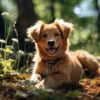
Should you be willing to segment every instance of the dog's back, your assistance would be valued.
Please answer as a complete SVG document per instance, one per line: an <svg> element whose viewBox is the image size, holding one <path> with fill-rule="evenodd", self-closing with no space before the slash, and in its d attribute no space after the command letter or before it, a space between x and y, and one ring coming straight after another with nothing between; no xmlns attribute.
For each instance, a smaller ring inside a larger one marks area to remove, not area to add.
<svg viewBox="0 0 100 100"><path fill-rule="evenodd" d="M80 62L84 68L92 72L96 75L100 75L100 64L94 56L87 52L82 50L77 50L77 51L72 53L72 55L76 57Z"/></svg>

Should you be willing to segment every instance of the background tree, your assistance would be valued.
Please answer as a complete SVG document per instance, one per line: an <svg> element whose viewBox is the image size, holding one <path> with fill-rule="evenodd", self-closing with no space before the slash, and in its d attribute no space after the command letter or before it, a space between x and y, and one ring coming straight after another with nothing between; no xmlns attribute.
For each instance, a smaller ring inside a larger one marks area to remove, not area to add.
<svg viewBox="0 0 100 100"><path fill-rule="evenodd" d="M51 10L51 14L52 18L51 21L52 23L55 19L55 0L51 0L50 7L49 9Z"/></svg>
<svg viewBox="0 0 100 100"><path fill-rule="evenodd" d="M25 43L24 39L26 38L26 29L32 25L33 25L36 20L37 20L37 16L34 10L34 2L33 4L32 0L15 0L18 10L18 16L15 26L17 31L19 35L18 34L20 45L19 44L20 49L22 49L23 51ZM27 46L29 47L25 48L28 50L26 51L32 51L32 45L31 47L29 43Z"/></svg>
<svg viewBox="0 0 100 100"><path fill-rule="evenodd" d="M94 0L94 5L97 12L97 17L96 24L98 35L98 39L100 42L100 14L99 1L98 0Z"/></svg>
<svg viewBox="0 0 100 100"><path fill-rule="evenodd" d="M2 11L2 8L1 7L2 7L0 3L0 35L1 38L5 38L4 35L4 21L1 15ZM1 3L1 0L0 1Z"/></svg>
<svg viewBox="0 0 100 100"><path fill-rule="evenodd" d="M40 19L45 21L46 22L51 22L56 18L62 18L66 20L70 20L68 19L73 20L76 18L77 18L77 17L73 11L74 8L77 3L79 3L79 1L77 0L69 0L71 1L63 0L45 0L47 1L43 0L33 0L33 1L35 5L35 10L39 18Z"/></svg>

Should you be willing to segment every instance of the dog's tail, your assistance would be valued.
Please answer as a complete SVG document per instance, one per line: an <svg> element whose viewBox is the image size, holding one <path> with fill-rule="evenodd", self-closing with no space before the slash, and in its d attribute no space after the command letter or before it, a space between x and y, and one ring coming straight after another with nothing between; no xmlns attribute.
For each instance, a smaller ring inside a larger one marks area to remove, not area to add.
<svg viewBox="0 0 100 100"><path fill-rule="evenodd" d="M81 63L83 67L89 70L95 74L96 75L100 75L100 62L92 55L85 51L79 50L77 51L76 51L75 55Z"/></svg>

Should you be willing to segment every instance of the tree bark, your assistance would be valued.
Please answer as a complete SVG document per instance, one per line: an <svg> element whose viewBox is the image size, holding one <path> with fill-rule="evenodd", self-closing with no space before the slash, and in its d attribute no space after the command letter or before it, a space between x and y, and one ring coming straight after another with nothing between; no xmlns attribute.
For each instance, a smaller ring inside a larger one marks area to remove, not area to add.
<svg viewBox="0 0 100 100"><path fill-rule="evenodd" d="M96 24L98 35L98 39L100 42L100 10L98 2L98 0L94 0L95 8L97 12L97 19Z"/></svg>
<svg viewBox="0 0 100 100"><path fill-rule="evenodd" d="M51 14L52 18L50 22L53 22L55 19L55 0L51 0L50 11L51 9Z"/></svg>
<svg viewBox="0 0 100 100"><path fill-rule="evenodd" d="M19 43L19 47L22 51L24 49L25 41L24 40L26 37L26 29L32 25L33 25L36 20L37 20L37 16L34 10L34 5L32 1L33 0L15 0L17 5L18 11L18 18L16 23L15 26L18 33L19 41L20 45ZM32 46L33 48L33 46L30 45L32 44L28 44L28 47L26 47L26 51L30 51L29 52L33 50Z"/></svg>
<svg viewBox="0 0 100 100"><path fill-rule="evenodd" d="M0 5L0 38L6 39L5 38L4 33L5 35L4 30L4 20L2 16L1 17L2 9ZM1 3L1 0L0 1Z"/></svg>

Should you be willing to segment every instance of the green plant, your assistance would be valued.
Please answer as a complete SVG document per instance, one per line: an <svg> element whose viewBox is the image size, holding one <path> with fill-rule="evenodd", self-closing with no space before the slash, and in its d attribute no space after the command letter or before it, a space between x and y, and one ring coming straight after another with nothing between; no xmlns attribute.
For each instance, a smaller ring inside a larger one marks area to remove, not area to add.
<svg viewBox="0 0 100 100"><path fill-rule="evenodd" d="M18 71L20 59L22 55L23 57L24 53L22 50L19 50L19 46L18 35L17 31L15 29L16 37L17 38L12 38L12 40L11 38L12 42L9 46L8 42L10 34L10 31L12 30L10 30L12 26L10 25L13 25L11 22L9 26L7 26L7 20L6 22L7 17L9 17L10 16L8 12L4 12L1 14L5 21L5 34L4 32L5 36L5 39L0 39L0 74L2 76L1 74L4 73L5 74L11 72L15 72L16 69ZM13 55L14 57L12 60ZM17 47L17 49L14 48Z"/></svg>
<svg viewBox="0 0 100 100"><path fill-rule="evenodd" d="M1 55L0 60L0 72L2 73L3 72L4 73L14 71L12 70L13 64L15 61L15 60L9 58L9 54L12 54L13 52L11 48L10 47L6 47L3 49L2 47L2 54L0 54Z"/></svg>
<svg viewBox="0 0 100 100"><path fill-rule="evenodd" d="M12 40L12 45L8 45L8 39L10 32L10 27L11 27L10 25L7 31L7 27L6 23L7 25L6 18L7 16L8 18L9 14L8 12L4 12L1 14L4 18L5 22L5 40L1 39L0 40L0 75L2 73L6 74L4 73L10 72L14 72L13 68L16 62L15 60L11 58L11 54L12 56L14 52L13 50L15 41L17 44L18 42L18 40L14 38Z"/></svg>

